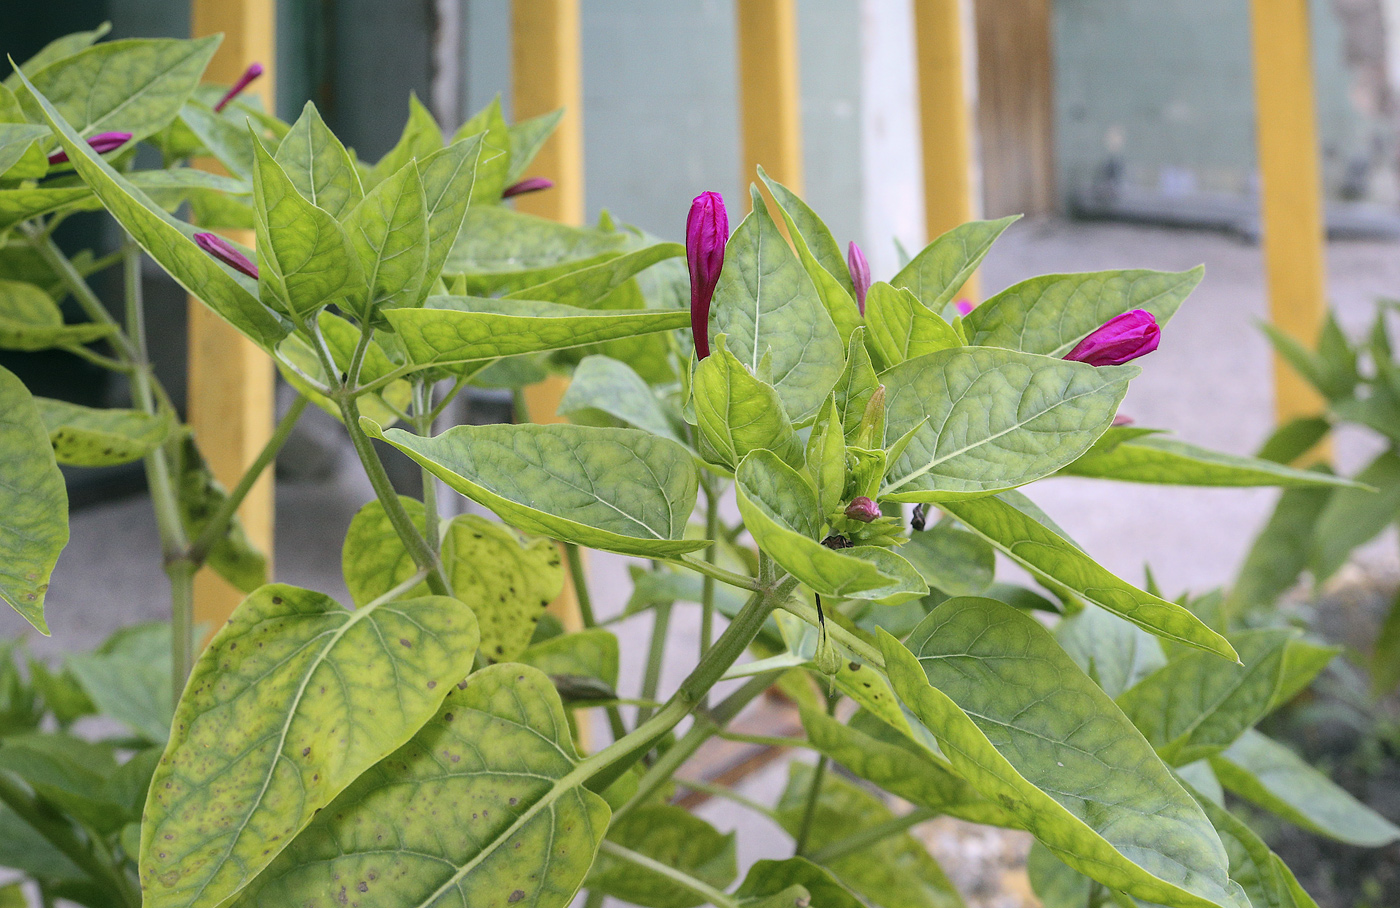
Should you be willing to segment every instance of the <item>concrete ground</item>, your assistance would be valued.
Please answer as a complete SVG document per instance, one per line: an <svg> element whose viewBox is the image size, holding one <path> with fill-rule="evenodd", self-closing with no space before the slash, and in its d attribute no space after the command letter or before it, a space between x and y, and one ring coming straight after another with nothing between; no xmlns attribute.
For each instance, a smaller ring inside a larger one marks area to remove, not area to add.
<svg viewBox="0 0 1400 908"><path fill-rule="evenodd" d="M1039 273L1138 267L1178 270L1205 263L1206 279L1165 332L1160 350L1146 359L1122 409L1141 425L1172 429L1186 440L1233 453L1252 453L1271 430L1270 349L1255 325L1267 312L1260 248L1228 235L1118 225L1042 221L1014 226L989 256L982 274L986 294ZM1202 490L1120 485L1077 479L1056 479L1036 485L1032 496L1099 561L1131 581L1141 582L1143 564L1150 564L1168 595L1228 583L1277 496L1274 490ZM47 609L54 637L31 640L35 651L47 654L90 647L120 625L164 617L168 603L149 503L135 498L82 511L73 517L71 541L55 572ZM353 513L372 494L346 451L334 478L319 483L284 483L278 488L277 579L341 595L340 542ZM1348 241L1329 246L1330 296L1350 334L1366 329L1377 297L1400 294L1400 247L1391 243ZM739 830L743 866L760 857L785 857L791 849L786 837L765 820L713 802L702 811L722 826ZM594 555L591 582L600 618L618 613L629 594L624 558ZM624 695L634 692L642 671L650 617L640 616L620 624ZM664 683L673 687L693 663L698 625L690 611L678 609L673 623L672 658ZM1366 548L1358 562L1366 572L1388 576L1400 570L1395 542L1392 537ZM1376 450L1372 440L1360 434L1342 434L1335 446L1341 469L1352 472ZM745 789L768 802L781 790L785 774L780 764L755 775ZM25 625L13 614L0 613L0 637L24 633Z"/></svg>

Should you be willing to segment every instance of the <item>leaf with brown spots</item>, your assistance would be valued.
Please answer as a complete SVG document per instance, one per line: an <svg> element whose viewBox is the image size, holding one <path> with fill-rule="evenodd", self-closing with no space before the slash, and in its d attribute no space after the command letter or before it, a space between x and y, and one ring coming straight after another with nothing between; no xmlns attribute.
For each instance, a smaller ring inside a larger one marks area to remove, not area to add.
<svg viewBox="0 0 1400 908"><path fill-rule="evenodd" d="M527 647L543 609L561 593L564 579L559 548L549 540L536 538L522 542L515 532L504 525L476 515L456 516L445 533L444 556L455 596L472 607L480 624L482 652L494 662L512 661Z"/></svg>

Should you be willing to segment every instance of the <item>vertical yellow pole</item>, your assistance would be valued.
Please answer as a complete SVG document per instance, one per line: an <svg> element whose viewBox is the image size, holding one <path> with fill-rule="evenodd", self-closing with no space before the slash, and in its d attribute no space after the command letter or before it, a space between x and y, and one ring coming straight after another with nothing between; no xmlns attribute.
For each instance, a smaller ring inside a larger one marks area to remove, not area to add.
<svg viewBox="0 0 1400 908"><path fill-rule="evenodd" d="M1307 0L1251 0L1252 35L1257 121L1257 141L1261 181L1263 244L1272 323L1311 347L1315 340L1325 311L1325 230L1315 114ZM1274 363L1275 410L1280 422L1322 411L1322 398L1276 355Z"/></svg>
<svg viewBox="0 0 1400 908"><path fill-rule="evenodd" d="M964 73L964 28L961 0L913 0L927 235L930 241L954 227L974 219L972 118ZM979 286L976 274L966 284L960 296L975 300Z"/></svg>
<svg viewBox="0 0 1400 908"><path fill-rule="evenodd" d="M274 422L274 368L264 353L211 313L202 303L192 297L189 304L188 419L214 474L226 487L233 487L270 437ZM248 89L261 95L267 109L273 109L273 84L275 0L193 0L191 30L194 37L223 32L224 38L207 72L211 81L233 84L251 62L260 62L266 68L263 76ZM211 634L223 625L243 595L206 567L195 578L194 620ZM252 542L267 552L271 566L274 507L272 473L269 469L246 498L238 512ZM251 232L229 232L237 241L253 244Z"/></svg>
<svg viewBox="0 0 1400 908"><path fill-rule="evenodd" d="M513 116L518 121L564 108L557 130L540 151L530 173L554 180L554 189L520 196L515 201L517 210L574 225L584 222L584 191L581 66L580 0L512 0L512 78ZM556 409L567 387L567 379L556 376L523 389L528 418L539 423L563 422ZM550 610L572 630L582 625L571 576ZM580 739L587 740L586 728L580 725Z"/></svg>
<svg viewBox="0 0 1400 908"><path fill-rule="evenodd" d="M801 126L801 105L795 0L736 0L742 149L742 181L744 185L756 180L757 167L761 165L774 179L800 194L804 183ZM775 218L781 226L784 222L774 211Z"/></svg>

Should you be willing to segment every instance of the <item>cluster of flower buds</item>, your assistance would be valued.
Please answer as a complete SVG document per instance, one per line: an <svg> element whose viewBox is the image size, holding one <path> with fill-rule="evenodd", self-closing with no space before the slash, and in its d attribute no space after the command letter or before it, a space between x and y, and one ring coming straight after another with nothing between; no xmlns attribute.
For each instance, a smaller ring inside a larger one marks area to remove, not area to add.
<svg viewBox="0 0 1400 908"><path fill-rule="evenodd" d="M728 215L722 198L718 192L707 191L694 198L687 220L686 229L686 248L691 287L691 323L697 361L706 358L710 352L708 333L708 325L711 302L723 266L725 247L729 237Z"/></svg>
<svg viewBox="0 0 1400 908"><path fill-rule="evenodd" d="M858 309L861 315L865 314L866 297L872 282L870 267L861 249L855 242L851 241L848 246L847 259L848 269L855 290Z"/></svg>
<svg viewBox="0 0 1400 908"><path fill-rule="evenodd" d="M264 72L264 67L259 63L255 62L248 66L241 76L212 109L216 112L221 112L233 100L246 89L248 85L261 76Z"/></svg>
<svg viewBox="0 0 1400 908"><path fill-rule="evenodd" d="M87 142L93 150L99 154L105 154L121 147L131 140L133 134L126 132L105 132L94 135ZM54 165L67 162L69 158L65 150L59 149L48 155L47 160L50 165Z"/></svg>
<svg viewBox="0 0 1400 908"><path fill-rule="evenodd" d="M194 233L193 238L200 248L217 260L254 279L259 278L259 271L255 264L245 256L227 240L214 233Z"/></svg>
<svg viewBox="0 0 1400 908"><path fill-rule="evenodd" d="M1157 350L1160 338L1160 329L1152 315L1145 310L1135 309L1112 318L1079 342L1063 359L1080 362L1098 367L1123 364Z"/></svg>
<svg viewBox="0 0 1400 908"><path fill-rule="evenodd" d="M524 194L546 190L554 187L554 181L544 177L531 177L520 181L502 190L501 198L505 199Z"/></svg>

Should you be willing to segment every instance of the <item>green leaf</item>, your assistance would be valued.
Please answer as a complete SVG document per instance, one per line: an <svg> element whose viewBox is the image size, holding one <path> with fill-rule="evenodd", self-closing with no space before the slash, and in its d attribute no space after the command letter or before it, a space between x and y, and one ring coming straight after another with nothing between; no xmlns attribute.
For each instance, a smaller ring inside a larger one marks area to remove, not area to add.
<svg viewBox="0 0 1400 908"><path fill-rule="evenodd" d="M1027 873L1032 890L1039 899L1043 908L1085 908L1092 903L1091 898L1095 886L1095 882L1071 868L1054 855L1047 847L1038 842L1033 842L1027 858Z"/></svg>
<svg viewBox="0 0 1400 908"><path fill-rule="evenodd" d="M420 304L440 275L447 257L455 243L465 218L473 191L481 149L480 141L474 138L455 143L419 161L417 165L423 187L428 223L428 250L423 286L416 304Z"/></svg>
<svg viewBox="0 0 1400 908"><path fill-rule="evenodd" d="M780 233L756 188L752 188L753 210L735 230L726 248L724 265L712 300L711 334L726 334L731 351L754 375L760 374L759 363L772 350L772 379L790 419L798 426L811 421L840 376L844 345L810 278Z"/></svg>
<svg viewBox="0 0 1400 908"><path fill-rule="evenodd" d="M837 406L842 415L844 433L849 440L858 430L866 407L880 383L865 344L865 326L855 328L849 343L846 363L834 389Z"/></svg>
<svg viewBox="0 0 1400 908"><path fill-rule="evenodd" d="M47 170L47 162L43 160L43 154L35 147L35 142L50 135L50 130L43 125L0 122L0 177L7 179L25 179L42 177Z"/></svg>
<svg viewBox="0 0 1400 908"><path fill-rule="evenodd" d="M288 332L281 320L257 300L255 282L216 262L193 242L194 228L171 217L97 155L48 101L34 92L21 73L27 95L35 100L80 174L112 215L155 261L181 285L246 336L265 349L271 349Z"/></svg>
<svg viewBox="0 0 1400 908"><path fill-rule="evenodd" d="M365 282L355 248L335 217L305 199L265 148L255 137L254 195L258 234L259 285L263 302L301 319L352 292L358 292Z"/></svg>
<svg viewBox="0 0 1400 908"><path fill-rule="evenodd" d="M521 540L512 529L477 515L461 515L453 519L444 532L444 559L454 594L471 607L480 625L481 651L494 662L512 661L527 648L542 611L560 594L565 581L558 548L547 539Z"/></svg>
<svg viewBox="0 0 1400 908"><path fill-rule="evenodd" d="M180 447L177 469L177 501L182 522L189 536L197 539L227 498L227 491L214 477L191 435L187 435ZM206 564L236 588L246 593L262 585L267 579L267 561L265 555L256 548L247 537L236 513L208 553Z"/></svg>
<svg viewBox="0 0 1400 908"><path fill-rule="evenodd" d="M1243 487L1256 486L1278 486L1288 488L1304 486L1355 486L1349 480L1324 473L1294 469L1271 461L1233 455L1207 449L1169 438L1150 436L1118 444L1107 452L1090 451L1063 469L1064 474L1133 482L1182 485Z"/></svg>
<svg viewBox="0 0 1400 908"><path fill-rule="evenodd" d="M838 510L845 492L847 468L846 459L846 445L842 423L834 395L827 402L809 434L805 455L807 475L813 482L816 493L819 514L830 515Z"/></svg>
<svg viewBox="0 0 1400 908"><path fill-rule="evenodd" d="M399 140L393 148L383 156L365 176L366 188L371 190L392 176L403 171L407 164L416 159L421 161L444 147L443 134L430 111L411 92L409 102L409 115Z"/></svg>
<svg viewBox="0 0 1400 908"><path fill-rule="evenodd" d="M1171 906L1241 906L1228 885L1226 855L1205 816L1111 699L1083 674L1037 621L995 600L962 598L939 605L910 636L907 649L885 632L879 638L891 684L901 700L935 737L955 769L985 796L1001 804L1067 864L1099 881L1143 899Z"/></svg>
<svg viewBox="0 0 1400 908"><path fill-rule="evenodd" d="M684 530L697 500L698 478L692 457L677 443L635 430L563 425L515 425L457 426L433 438L415 436L398 429L384 430L362 419L362 429L403 451L447 484L521 530L608 551L663 559L706 546L707 540L684 539Z"/></svg>
<svg viewBox="0 0 1400 908"><path fill-rule="evenodd" d="M964 908L960 895L922 844L907 832L890 836L825 864L838 880L878 908ZM876 797L832 773L824 774L808 837L808 846L813 852L876 825L894 820L894 814ZM778 805L778 821L789 834L796 835L805 811L814 773L811 766L796 761L790 765L788 785Z"/></svg>
<svg viewBox="0 0 1400 908"><path fill-rule="evenodd" d="M1192 792L1212 823L1229 856L1229 869L1231 880L1248 898L1253 908L1317 908L1316 903L1302 888L1290 870L1245 823L1198 793Z"/></svg>
<svg viewBox="0 0 1400 908"><path fill-rule="evenodd" d="M381 502L376 498L363 505L350 521L342 548L342 573L353 603L358 607L384 595L409 579L418 571L417 565L397 534ZM400 503L419 532L426 532L426 513L422 501L399 495ZM430 595L425 581L403 592L401 599Z"/></svg>
<svg viewBox="0 0 1400 908"><path fill-rule="evenodd" d="M478 185L474 190L472 202L481 205L494 205L500 202L502 192L508 185L512 159L512 138L501 109L498 95L484 109L462 124L452 138L454 142L470 137L479 136L482 150L478 171Z"/></svg>
<svg viewBox="0 0 1400 908"><path fill-rule="evenodd" d="M801 719L811 745L820 753L838 762L857 776L916 806L928 808L975 823L1020 828L1016 818L995 803L988 800L954 772L946 759L885 724L867 712L857 717L867 720L847 726L818 710L804 707L801 711Z"/></svg>
<svg viewBox="0 0 1400 908"><path fill-rule="evenodd" d="M195 40L159 39L135 39L104 43L63 58L29 74L30 87L49 100L59 116L85 137L103 132L116 131L132 133L134 143L158 131L174 119L193 92L221 40L218 35ZM39 109L21 98L21 102L37 119Z"/></svg>
<svg viewBox="0 0 1400 908"><path fill-rule="evenodd" d="M340 141L326 125L313 104L309 100L291 130L277 147L276 160L300 195L337 219L349 213L365 197L361 181L353 160Z"/></svg>
<svg viewBox="0 0 1400 908"><path fill-rule="evenodd" d="M958 292L976 269L995 241L1020 216L1011 216L1000 220L967 222L944 233L927 246L889 282L895 287L910 289L919 301L936 314L954 300Z"/></svg>
<svg viewBox="0 0 1400 908"><path fill-rule="evenodd" d="M1308 452L1331 431L1332 425L1329 419L1321 416L1297 418L1276 429L1255 456L1261 459L1268 460L1283 464L1291 464Z"/></svg>
<svg viewBox="0 0 1400 908"><path fill-rule="evenodd" d="M1400 596L1391 606L1382 624L1370 657L1370 668L1372 676L1371 690L1374 697L1378 699L1389 695L1400 683L1400 603Z"/></svg>
<svg viewBox="0 0 1400 908"><path fill-rule="evenodd" d="M908 545L901 548L901 554L911 562L931 587L951 596L970 596L984 594L993 581L995 566L995 551L989 543L975 534L958 529L947 522L941 522L922 532L911 532Z"/></svg>
<svg viewBox="0 0 1400 908"><path fill-rule="evenodd" d="M1178 641L1233 660L1236 654L1227 640L1208 627L1184 607L1136 589L1097 564L1075 545L1028 513L997 497L941 503L941 507L970 529L1038 577L1066 587L1085 599L1160 637Z"/></svg>
<svg viewBox="0 0 1400 908"><path fill-rule="evenodd" d="M1400 840L1400 829L1359 801L1283 745L1252 729L1247 731L1230 747L1211 759L1211 765L1224 786L1233 793L1309 831L1360 847L1377 848Z"/></svg>
<svg viewBox="0 0 1400 908"><path fill-rule="evenodd" d="M22 63L23 71L31 74L36 73L53 63L73 55L89 47L111 31L111 22L104 22L95 29L70 33L52 40L37 53ZM18 78L14 73L4 80L3 85L10 90L19 86Z"/></svg>
<svg viewBox="0 0 1400 908"><path fill-rule="evenodd" d="M253 176L255 151L253 138L249 131L257 132L246 117L241 124L232 117L215 113L210 106L197 100L191 100L182 109L179 122L195 137L200 145L231 173L242 179L251 181Z"/></svg>
<svg viewBox="0 0 1400 908"><path fill-rule="evenodd" d="M591 355L584 358L575 369L563 398L557 408L558 414L563 415L589 409L599 410L634 427L678 442L682 441L650 386L627 364L604 355Z"/></svg>
<svg viewBox="0 0 1400 908"><path fill-rule="evenodd" d="M1228 597L1227 608L1233 615L1242 615L1256 609L1271 608L1282 595L1296 585L1301 574L1307 567L1313 544L1314 528L1322 512L1336 491L1331 488L1297 488L1284 491L1268 521L1253 541Z"/></svg>
<svg viewBox="0 0 1400 908"><path fill-rule="evenodd" d="M923 585L915 570L904 561L909 577L896 577L865 556L875 549L863 545L838 551L824 547L818 539L824 517L818 509L815 491L807 480L769 451L755 451L746 457L735 473L739 509L745 524L758 546L797 578L820 594L845 598L878 599L903 591L925 593L912 584Z"/></svg>
<svg viewBox="0 0 1400 908"><path fill-rule="evenodd" d="M1306 661L1309 647L1331 656L1335 652L1317 648L1298 639L1299 632L1292 629L1259 629L1240 633L1231 638L1243 664L1227 665L1211 654L1187 651L1118 696L1117 702L1167 762L1179 766L1214 755L1228 746L1279 704L1282 692L1291 686L1296 693L1296 679L1288 678L1289 662ZM1318 659L1312 675L1326 663ZM1302 653L1290 654L1294 648L1302 648Z"/></svg>
<svg viewBox="0 0 1400 908"><path fill-rule="evenodd" d="M608 825L609 811L604 800L585 788L558 694L544 675L524 665L497 665L474 673L461 690L454 686L436 716L407 744L364 774L317 817L251 886L237 906L339 908L342 897L404 906L522 904L537 908L566 908L583 880ZM442 834L447 822L456 834Z"/></svg>
<svg viewBox="0 0 1400 908"><path fill-rule="evenodd" d="M826 908L863 908L862 903L827 870L801 857L795 857L784 860L761 859L752 865L734 895L741 900L762 898L781 894L795 885L802 887L808 894L808 904Z"/></svg>
<svg viewBox="0 0 1400 908"><path fill-rule="evenodd" d="M1319 340L1319 351L1312 352L1290 334L1271 324L1261 323L1261 327L1277 354L1325 397L1330 400L1344 399L1352 395L1358 381L1356 352L1349 347L1330 312L1323 328L1324 334Z"/></svg>
<svg viewBox="0 0 1400 908"><path fill-rule="evenodd" d="M1135 366L1096 367L1006 350L961 347L922 356L888 370L880 376L886 388L886 445L915 430L904 452L889 465L881 497L904 502L938 502L978 496L1022 485L1053 473L1080 457L1110 424L1130 380L1141 371Z"/></svg>
<svg viewBox="0 0 1400 908"><path fill-rule="evenodd" d="M980 304L965 319L964 324L972 345L993 346L1062 358L1084 337L1115 316L1136 309L1146 310L1164 325L1201 280L1205 270L1200 267L1177 273L1142 270L1043 275L1018 283Z"/></svg>
<svg viewBox="0 0 1400 908"><path fill-rule="evenodd" d="M42 634L49 635L43 612L45 596L55 562L68 541L68 500L63 476L58 469L40 411L22 382L6 369L0 367L0 452L4 452L7 479L0 488L0 596Z"/></svg>
<svg viewBox="0 0 1400 908"><path fill-rule="evenodd" d="M676 243L654 243L626 254L568 272L543 283L513 291L505 297L559 303L587 308L609 308L600 305L613 291L644 270L658 263L685 255L685 247Z"/></svg>
<svg viewBox="0 0 1400 908"><path fill-rule="evenodd" d="M58 462L66 465L94 467L121 464L140 459L165 441L171 433L172 423L169 414L155 415L128 409L96 409L48 398L34 398L46 428Z"/></svg>
<svg viewBox="0 0 1400 908"><path fill-rule="evenodd" d="M519 180L553 132L564 113L564 109L560 108L549 113L525 120L508 127L508 134L510 149L510 167L505 181L506 185L511 185Z"/></svg>
<svg viewBox="0 0 1400 908"><path fill-rule="evenodd" d="M410 361L419 365L451 366L522 354L581 346L604 340L675 329L689 323L688 313L682 310L589 310L552 303L463 297L429 297L425 308L391 310L384 315L402 339Z"/></svg>
<svg viewBox="0 0 1400 908"><path fill-rule="evenodd" d="M794 430L775 388L755 376L728 350L725 335L717 335L713 354L696 364L692 385L695 413L700 437L717 462L732 470L752 451L771 451L789 466L800 467L803 462L803 445Z"/></svg>
<svg viewBox="0 0 1400 908"><path fill-rule="evenodd" d="M1087 604L1082 611L1059 622L1054 631L1057 641L1083 671L1111 697L1118 696L1164 665L1167 660L1157 639L1145 630L1097 606Z"/></svg>
<svg viewBox="0 0 1400 908"><path fill-rule="evenodd" d="M392 176L375 185L346 218L344 225L365 274L369 289L368 300L351 304L363 318L375 311L416 305L424 287L429 249L429 228L426 197L417 167L411 160Z"/></svg>
<svg viewBox="0 0 1400 908"><path fill-rule="evenodd" d="M727 887L737 875L734 833L722 834L707 822L679 807L668 805L652 805L638 808L619 819L608 831L608 840L686 874L720 890ZM629 903L650 908L695 908L705 903L702 898L658 873L614 858L605 853L600 854L586 884L590 890L600 891Z"/></svg>
<svg viewBox="0 0 1400 908"><path fill-rule="evenodd" d="M150 622L122 628L91 653L77 654L68 657L67 664L88 696L101 714L120 721L155 744L163 746L168 739L174 712L173 695L171 689L171 630L166 622Z"/></svg>
<svg viewBox="0 0 1400 908"><path fill-rule="evenodd" d="M35 351L61 346L86 344L112 334L113 328L95 323L63 324L61 310L49 295L35 285L18 281L0 279L0 349Z"/></svg>
<svg viewBox="0 0 1400 908"><path fill-rule="evenodd" d="M142 826L141 875L144 903L150 906L218 906L245 887L335 798L372 765L404 744L434 715L447 692L470 671L478 640L476 620L462 603L444 596L402 600L349 612L323 594L275 583L261 588L240 605L197 662L176 711L172 736L153 779Z"/></svg>
<svg viewBox="0 0 1400 908"><path fill-rule="evenodd" d="M1352 550L1373 538L1395 519L1400 509L1400 455L1388 448L1354 477L1356 481L1372 488L1353 487L1336 490L1317 517L1308 565L1318 586L1337 571L1346 561Z"/></svg>
<svg viewBox="0 0 1400 908"><path fill-rule="evenodd" d="M618 683L619 661L619 648L616 636L604 628L589 628L532 644L523 650L513 661L532 666L547 674L558 683L558 679L584 678L598 681L614 691Z"/></svg>
<svg viewBox="0 0 1400 908"><path fill-rule="evenodd" d="M962 342L955 330L935 312L925 306L908 289L897 289L884 282L875 282L868 291L866 303L866 321L870 344L886 369L925 354L962 346Z"/></svg>
<svg viewBox="0 0 1400 908"><path fill-rule="evenodd" d="M465 275L465 286L461 292L478 295L490 295L537 285L567 273L620 255L628 242L628 235L566 225L494 205L470 206L458 238L443 268L446 274Z"/></svg>

